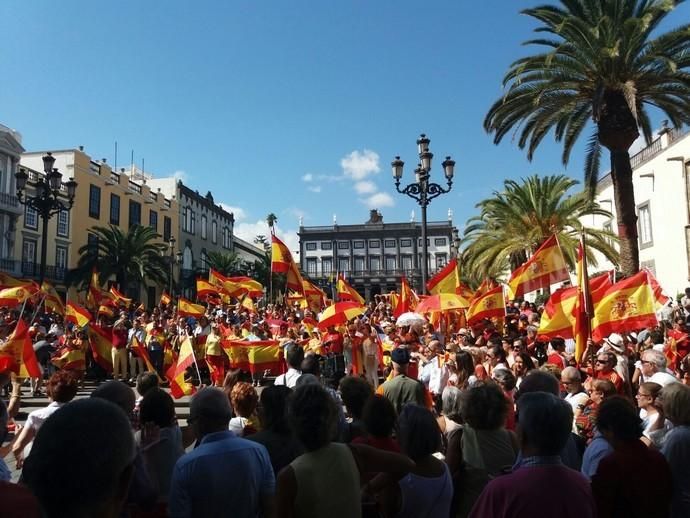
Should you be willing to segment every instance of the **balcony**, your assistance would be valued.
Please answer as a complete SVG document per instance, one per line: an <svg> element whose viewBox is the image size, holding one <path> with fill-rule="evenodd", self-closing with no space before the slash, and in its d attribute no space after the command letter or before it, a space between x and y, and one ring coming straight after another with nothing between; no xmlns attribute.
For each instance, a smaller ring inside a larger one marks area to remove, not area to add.
<svg viewBox="0 0 690 518"><path fill-rule="evenodd" d="M0 271L11 273L16 273L17 262L13 259L5 258L0 258Z"/></svg>
<svg viewBox="0 0 690 518"><path fill-rule="evenodd" d="M135 193L141 195L142 191L142 187L138 184L130 180L129 179L128 190L130 192Z"/></svg>
<svg viewBox="0 0 690 518"><path fill-rule="evenodd" d="M107 182L113 185L121 183L120 182L120 176L118 173L114 172L111 171L110 176Z"/></svg>
<svg viewBox="0 0 690 518"><path fill-rule="evenodd" d="M53 265L46 265L45 272L45 280L64 282L67 271L67 269L63 267L57 267ZM23 277L32 278L38 278L40 274L40 264L38 263L23 261L21 267L21 273Z"/></svg>
<svg viewBox="0 0 690 518"><path fill-rule="evenodd" d="M14 195L0 192L0 210L4 210L14 214L18 214L22 212L22 209L19 205L18 198Z"/></svg>
<svg viewBox="0 0 690 518"><path fill-rule="evenodd" d="M95 175L100 175L100 169L101 171L100 164L99 164L95 162L90 162L89 169L90 172Z"/></svg>
<svg viewBox="0 0 690 518"><path fill-rule="evenodd" d="M144 202L148 204L157 203L158 197L157 193L153 192L149 192L148 197L148 199Z"/></svg>

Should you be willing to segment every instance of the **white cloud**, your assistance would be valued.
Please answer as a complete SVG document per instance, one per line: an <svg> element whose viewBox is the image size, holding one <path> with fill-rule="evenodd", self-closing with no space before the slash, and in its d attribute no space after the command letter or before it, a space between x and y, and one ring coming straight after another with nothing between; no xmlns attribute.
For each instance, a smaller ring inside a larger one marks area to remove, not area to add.
<svg viewBox="0 0 690 518"><path fill-rule="evenodd" d="M362 200L367 206L369 209L388 207L392 207L395 205L394 200L390 194L383 192L379 192L367 198Z"/></svg>
<svg viewBox="0 0 690 518"><path fill-rule="evenodd" d="M376 174L380 172L379 161L379 156L376 152L366 149L361 152L357 150L353 151L347 155L341 160L340 164L346 177L349 177L356 181L362 180L372 174Z"/></svg>
<svg viewBox="0 0 690 518"><path fill-rule="evenodd" d="M310 186L306 189L308 189L308 191L315 193L320 193L322 189L321 186Z"/></svg>
<svg viewBox="0 0 690 518"><path fill-rule="evenodd" d="M180 180L184 183L187 183L189 179L189 176L187 172L183 170L175 170L172 176L176 179L174 180Z"/></svg>
<svg viewBox="0 0 690 518"><path fill-rule="evenodd" d="M266 237L268 242L270 242L270 231L265 220L258 220L254 223L246 222L242 222L234 226L234 234L245 241L253 244L257 235L262 235ZM299 255L295 253L299 248L299 240L296 229L291 229L283 230L277 223L274 228L277 236L286 244L293 255L294 260L299 262Z"/></svg>
<svg viewBox="0 0 690 518"><path fill-rule="evenodd" d="M316 179L321 181L334 182L340 182L346 179L346 175L327 175L323 174L317 176Z"/></svg>
<svg viewBox="0 0 690 518"><path fill-rule="evenodd" d="M354 186L357 193L360 194L371 194L377 192L377 187L374 182L368 181L359 181L361 182L356 182Z"/></svg>
<svg viewBox="0 0 690 518"><path fill-rule="evenodd" d="M306 173L308 174L303 175L301 179L305 182L309 182L313 181L313 175L310 173Z"/></svg>
<svg viewBox="0 0 690 518"><path fill-rule="evenodd" d="M291 207L284 210L283 213L289 216L293 219L298 221L307 217L307 212L302 209L295 207Z"/></svg>
<svg viewBox="0 0 690 518"><path fill-rule="evenodd" d="M232 206L224 203L219 203L220 206L227 211L233 213L236 222L245 220L247 218L247 214L245 210L239 207Z"/></svg>

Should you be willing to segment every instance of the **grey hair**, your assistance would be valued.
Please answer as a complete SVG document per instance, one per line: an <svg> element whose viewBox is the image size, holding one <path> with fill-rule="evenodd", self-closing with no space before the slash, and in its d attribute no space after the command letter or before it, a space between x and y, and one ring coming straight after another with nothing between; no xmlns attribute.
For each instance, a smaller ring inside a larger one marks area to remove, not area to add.
<svg viewBox="0 0 690 518"><path fill-rule="evenodd" d="M442 393L442 406L443 414L453 421L460 422L461 420L461 404L460 400L462 392L461 390L454 386L446 386Z"/></svg>
<svg viewBox="0 0 690 518"><path fill-rule="evenodd" d="M660 351L653 349L648 349L642 353L642 358L647 358L656 366L658 371L665 371L667 365L667 361L665 355Z"/></svg>
<svg viewBox="0 0 690 518"><path fill-rule="evenodd" d="M230 420L232 416L232 411L229 400L225 392L218 388L214 387L207 387L200 390L192 397L190 405L190 417L221 421Z"/></svg>
<svg viewBox="0 0 690 518"><path fill-rule="evenodd" d="M558 455L565 446L572 428L573 411L571 405L553 394L545 392L529 392L521 396L518 402L518 420L521 433L522 441L537 449L538 455Z"/></svg>
<svg viewBox="0 0 690 518"><path fill-rule="evenodd" d="M501 384L506 391L510 391L514 389L516 385L516 378L512 371L505 368L498 368L493 371L493 378L496 382Z"/></svg>
<svg viewBox="0 0 690 518"><path fill-rule="evenodd" d="M571 366L567 366L561 373L562 377L579 382L581 382L581 376L580 371L576 368Z"/></svg>

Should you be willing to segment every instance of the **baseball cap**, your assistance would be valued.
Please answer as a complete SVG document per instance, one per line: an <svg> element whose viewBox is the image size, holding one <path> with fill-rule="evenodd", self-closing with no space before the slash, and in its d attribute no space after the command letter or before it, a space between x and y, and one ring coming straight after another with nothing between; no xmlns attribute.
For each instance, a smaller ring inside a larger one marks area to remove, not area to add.
<svg viewBox="0 0 690 518"><path fill-rule="evenodd" d="M391 353L391 361L400 365L408 364L410 360L410 354L407 348L399 347L394 349Z"/></svg>

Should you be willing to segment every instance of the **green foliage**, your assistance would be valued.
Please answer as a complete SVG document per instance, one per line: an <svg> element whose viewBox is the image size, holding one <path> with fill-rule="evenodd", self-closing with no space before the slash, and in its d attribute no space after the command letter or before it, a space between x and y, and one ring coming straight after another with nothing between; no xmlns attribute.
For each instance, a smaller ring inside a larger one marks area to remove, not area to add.
<svg viewBox="0 0 690 518"><path fill-rule="evenodd" d="M207 263L208 267L213 269L225 276L229 276L244 275L248 269L248 265L243 260L236 252L224 252L210 251L207 256Z"/></svg>

